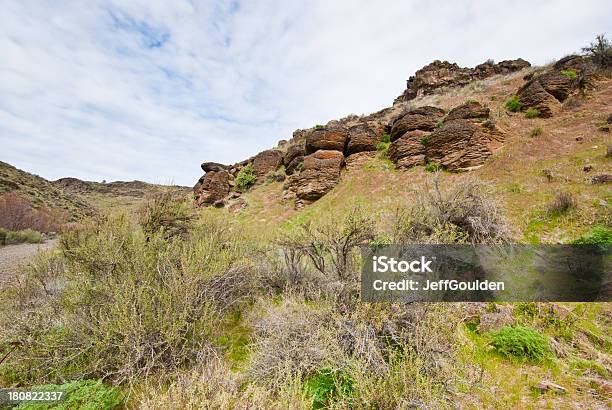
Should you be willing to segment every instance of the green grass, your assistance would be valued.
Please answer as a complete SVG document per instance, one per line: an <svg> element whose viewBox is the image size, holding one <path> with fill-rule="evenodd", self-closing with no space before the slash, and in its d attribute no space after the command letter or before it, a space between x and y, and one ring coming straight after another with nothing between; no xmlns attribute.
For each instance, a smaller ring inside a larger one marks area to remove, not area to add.
<svg viewBox="0 0 612 410"><path fill-rule="evenodd" d="M421 136L420 143L425 146L428 144L429 138L428 136L423 136L422 138Z"/></svg>
<svg viewBox="0 0 612 410"><path fill-rule="evenodd" d="M12 231L0 228L0 246L5 245L24 243L42 243L43 239L41 233L35 231L30 229L19 231Z"/></svg>
<svg viewBox="0 0 612 410"><path fill-rule="evenodd" d="M426 172L437 172L442 170L442 168L439 164L433 163L429 162L431 163L426 164L424 169L425 169Z"/></svg>
<svg viewBox="0 0 612 410"><path fill-rule="evenodd" d="M70 410L74 409L87 410L111 410L119 407L123 400L121 393L117 388L112 388L105 385L100 381L94 380L81 380L59 385L45 385L34 388L38 391L63 391L66 398L62 401L57 403L23 403L15 408L19 410L45 410L49 409L60 410Z"/></svg>
<svg viewBox="0 0 612 410"><path fill-rule="evenodd" d="M519 193L523 192L523 187L518 183L516 182L512 182L508 187L508 192L515 193Z"/></svg>
<svg viewBox="0 0 612 410"><path fill-rule="evenodd" d="M562 70L561 73L562 75L571 80L573 80L577 78L577 73L573 70L569 69L567 70Z"/></svg>
<svg viewBox="0 0 612 410"><path fill-rule="evenodd" d="M498 331L489 333L490 340L490 344L495 350L499 354L506 357L525 361L542 362L553 356L547 338L539 333L534 329L527 327L518 325L516 326L506 326Z"/></svg>
<svg viewBox="0 0 612 410"><path fill-rule="evenodd" d="M534 138L541 135L543 131L544 130L540 127L534 127L531 131L529 135L532 138Z"/></svg>
<svg viewBox="0 0 612 410"><path fill-rule="evenodd" d="M522 105L518 97L519 96L513 96L507 100L506 101L504 105L506 109L512 112L517 112L521 110Z"/></svg>
<svg viewBox="0 0 612 410"><path fill-rule="evenodd" d="M612 244L612 228L602 225L597 225L592 228L589 232L576 239L571 243L575 244Z"/></svg>
<svg viewBox="0 0 612 410"><path fill-rule="evenodd" d="M540 112L538 109L531 107L526 110L524 116L525 114L525 118L532 119L532 118L536 118L540 116Z"/></svg>

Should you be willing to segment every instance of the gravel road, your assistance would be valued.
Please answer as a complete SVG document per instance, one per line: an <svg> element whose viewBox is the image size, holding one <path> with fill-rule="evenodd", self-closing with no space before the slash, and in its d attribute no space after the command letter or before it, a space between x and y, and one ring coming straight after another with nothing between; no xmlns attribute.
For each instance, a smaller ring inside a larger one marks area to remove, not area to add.
<svg viewBox="0 0 612 410"><path fill-rule="evenodd" d="M56 240L50 240L40 244L23 244L0 246L0 289L12 281L19 271L19 267L29 261L40 251L50 249L54 247L56 243Z"/></svg>

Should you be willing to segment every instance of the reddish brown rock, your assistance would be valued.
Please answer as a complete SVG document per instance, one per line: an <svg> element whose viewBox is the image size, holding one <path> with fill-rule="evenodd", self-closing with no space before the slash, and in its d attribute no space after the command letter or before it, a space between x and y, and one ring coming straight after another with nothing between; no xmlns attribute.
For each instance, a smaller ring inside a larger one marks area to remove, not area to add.
<svg viewBox="0 0 612 410"><path fill-rule="evenodd" d="M475 101L469 101L461 105L454 108L449 112L444 121L449 121L457 119L467 119L488 118L490 113L489 107L482 106L479 102Z"/></svg>
<svg viewBox="0 0 612 410"><path fill-rule="evenodd" d="M194 192L195 200L197 205L208 205L216 203L218 201L222 201L230 191L230 174L226 171L214 172L216 171L210 171L205 174L199 181L194 188Z"/></svg>
<svg viewBox="0 0 612 410"><path fill-rule="evenodd" d="M444 110L436 107L428 106L424 106L409 111L398 118L392 124L390 133L391 141L396 140L408 131L417 130L430 131L434 129L436 125L444 116Z"/></svg>
<svg viewBox="0 0 612 410"><path fill-rule="evenodd" d="M217 172L227 170L228 166L219 163L211 162L206 162L201 164L201 167L204 172L212 172L210 171Z"/></svg>
<svg viewBox="0 0 612 410"><path fill-rule="evenodd" d="M283 152L275 149L271 149L259 153L254 157L252 162L253 166L253 169L259 180L266 176L268 173L276 171L283 163Z"/></svg>
<svg viewBox="0 0 612 410"><path fill-rule="evenodd" d="M311 131L311 132L307 134L305 141L306 154L311 154L319 150L331 150L344 152L348 137L347 132L343 127L321 127Z"/></svg>
<svg viewBox="0 0 612 410"><path fill-rule="evenodd" d="M531 80L519 89L517 93L523 109L534 108L540 112L539 116L543 118L547 118L552 116L554 112L558 111L560 108L560 103L549 93L545 90L536 78Z"/></svg>
<svg viewBox="0 0 612 410"><path fill-rule="evenodd" d="M479 124L466 120L459 119L447 122L440 128L435 129L429 136L425 148L427 162L434 162L450 170L459 170L480 165L497 149L502 145L504 135L494 128L487 128Z"/></svg>
<svg viewBox="0 0 612 410"><path fill-rule="evenodd" d="M344 161L344 156L340 151L332 150L320 150L304 157L303 168L299 175L296 175L296 194L298 199L309 201L313 201L323 196L337 184L340 178L340 171Z"/></svg>
<svg viewBox="0 0 612 410"><path fill-rule="evenodd" d="M360 123L349 128L348 133L348 142L346 150L346 155L349 156L356 153L376 150L376 146L380 141L380 136L366 123Z"/></svg>
<svg viewBox="0 0 612 410"><path fill-rule="evenodd" d="M562 102L568 97L574 87L574 80L562 74L558 71L549 71L536 78L545 90L559 101Z"/></svg>
<svg viewBox="0 0 612 410"><path fill-rule="evenodd" d="M416 130L408 132L398 139L391 143L388 153L389 158L395 163L397 168L408 168L414 166L425 164L425 147L422 142L422 139L430 133Z"/></svg>
<svg viewBox="0 0 612 410"><path fill-rule="evenodd" d="M284 157L285 170L287 175L290 175L299 170L303 161L305 153L305 140L300 140L302 141L294 142L288 145L287 150Z"/></svg>

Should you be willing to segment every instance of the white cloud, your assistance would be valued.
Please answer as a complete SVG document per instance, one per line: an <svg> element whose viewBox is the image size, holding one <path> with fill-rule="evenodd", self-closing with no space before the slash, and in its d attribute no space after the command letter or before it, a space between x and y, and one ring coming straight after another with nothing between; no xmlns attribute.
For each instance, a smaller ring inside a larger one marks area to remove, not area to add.
<svg viewBox="0 0 612 410"><path fill-rule="evenodd" d="M387 106L402 92L408 75L434 59L447 59L469 67L491 58L497 60L522 57L538 65L579 49L608 27L612 12L607 1L479 2L473 1L449 2L308 1L255 1L233 2L126 0L99 2L14 0L2 2L0 20L0 159L51 179L67 176L98 180L131 179L192 185L200 175L199 163L210 160L229 163L241 160L290 137L292 131L353 113L368 113Z"/></svg>

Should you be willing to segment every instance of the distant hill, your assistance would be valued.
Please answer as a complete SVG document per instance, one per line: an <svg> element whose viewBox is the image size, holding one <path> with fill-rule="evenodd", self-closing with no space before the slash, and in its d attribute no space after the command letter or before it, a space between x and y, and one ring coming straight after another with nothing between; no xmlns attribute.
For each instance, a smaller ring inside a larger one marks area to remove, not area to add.
<svg viewBox="0 0 612 410"><path fill-rule="evenodd" d="M65 191L42 177L21 170L7 163L0 161L0 195L12 192L29 201L35 209L43 207L54 209L66 210L72 219L78 219L84 216L95 214L95 209L82 198L70 192Z"/></svg>
<svg viewBox="0 0 612 410"><path fill-rule="evenodd" d="M131 210L139 205L147 195L169 189L178 193L187 195L191 189L187 187L151 184L141 181L119 181L104 183L85 181L71 177L62 178L55 181L49 181L39 176L21 170L7 163L0 161L0 195L12 192L29 201L34 208L60 209L68 212L71 220L77 220L85 216L94 215L99 211L115 207L126 207Z"/></svg>

